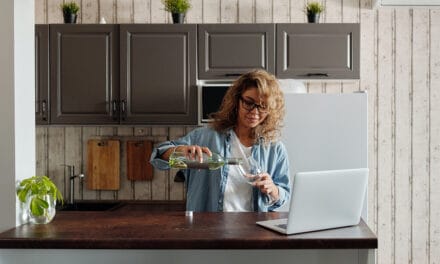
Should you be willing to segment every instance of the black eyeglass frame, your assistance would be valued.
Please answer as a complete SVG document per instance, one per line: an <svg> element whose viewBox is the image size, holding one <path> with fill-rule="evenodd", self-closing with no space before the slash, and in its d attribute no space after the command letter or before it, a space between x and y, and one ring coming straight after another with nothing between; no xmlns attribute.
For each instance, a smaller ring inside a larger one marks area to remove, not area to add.
<svg viewBox="0 0 440 264"><path fill-rule="evenodd" d="M249 112L250 112L254 109L257 108L258 112L262 114L266 114L270 112L269 111L265 106L258 104L257 104L254 102L246 99L241 96L239 97L240 101L244 104L242 104L244 108L245 109Z"/></svg>

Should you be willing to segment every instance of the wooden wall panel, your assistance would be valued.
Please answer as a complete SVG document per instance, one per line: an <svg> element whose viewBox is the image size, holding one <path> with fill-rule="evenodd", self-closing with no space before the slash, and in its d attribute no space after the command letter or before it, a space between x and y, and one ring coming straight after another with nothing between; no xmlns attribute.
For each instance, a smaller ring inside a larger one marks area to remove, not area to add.
<svg viewBox="0 0 440 264"><path fill-rule="evenodd" d="M306 15L304 11L304 7L307 2L307 0L290 0L290 23L302 23L307 22L307 20Z"/></svg>
<svg viewBox="0 0 440 264"><path fill-rule="evenodd" d="M429 252L428 244L429 238L429 181L430 177L429 152L429 61L429 11L425 9L414 9L413 12L412 71L413 80L412 81L412 138L412 165L413 163L412 173L412 257L413 263L428 263L429 259L427 252Z"/></svg>
<svg viewBox="0 0 440 264"><path fill-rule="evenodd" d="M94 24L99 22L100 21L99 12L96 11L99 10L98 4L99 6L99 1L95 0L82 0L82 7L80 12L81 12L82 23Z"/></svg>
<svg viewBox="0 0 440 264"><path fill-rule="evenodd" d="M430 180L429 184L430 206L429 210L430 214L430 231L429 235L430 239L429 244L429 258L431 263L440 263L440 234L440 157L440 104L437 102L440 102L440 33L440 10L431 10L430 13L430 94L430 154L429 162L430 166Z"/></svg>
<svg viewBox="0 0 440 264"><path fill-rule="evenodd" d="M271 23L273 19L273 10L272 1L270 0L255 0L255 10L256 16L255 14L256 19L256 23Z"/></svg>
<svg viewBox="0 0 440 264"><path fill-rule="evenodd" d="M117 0L116 5L116 22L119 23L133 23L133 2L130 0L131 1L123 0Z"/></svg>
<svg viewBox="0 0 440 264"><path fill-rule="evenodd" d="M191 8L187 13L186 22L189 23L203 23L203 0L192 0L191 3L192 7Z"/></svg>
<svg viewBox="0 0 440 264"><path fill-rule="evenodd" d="M290 1L288 0L279 0L277 1L273 1L273 23L289 23L290 21Z"/></svg>
<svg viewBox="0 0 440 264"><path fill-rule="evenodd" d="M84 180L83 181L80 185L78 189L80 193L78 197L80 197L85 200L91 200L98 199L99 197L97 191L87 189L87 184L86 184L88 179L87 170L88 153L87 148L87 143L90 138L95 138L98 134L98 127L94 127L90 126L92 127L82 127L82 135L80 144L82 148L82 157L81 172L85 174Z"/></svg>
<svg viewBox="0 0 440 264"><path fill-rule="evenodd" d="M99 0L99 7L98 11L99 15L99 19L104 18L107 23L116 23L116 0Z"/></svg>
<svg viewBox="0 0 440 264"><path fill-rule="evenodd" d="M70 195L70 173L74 173L74 175L78 175L84 171L81 171L82 155L82 145L80 144L82 135L81 131L81 127L66 127L64 131L65 133L65 147L64 152L65 152L63 164L71 166L74 166L74 171L70 172L68 167L64 167L64 176L67 182L65 188L67 190L64 194L65 199L68 199ZM81 198L76 194L80 193L78 191L80 188L80 178L74 178L74 186L75 194L74 198L76 199Z"/></svg>
<svg viewBox="0 0 440 264"><path fill-rule="evenodd" d="M378 185L378 201L381 205L377 207L378 222L381 222L377 229L377 233L381 238L377 247L385 249L378 253L378 263L392 263L393 259L393 235L392 231L393 227L392 219L393 211L393 169L394 156L393 147L393 80L394 67L393 69L393 57L393 11L390 9L379 10L378 19L378 55L381 59L378 63L378 87L377 92L378 116L380 116L377 128L378 143L377 164L379 178Z"/></svg>
<svg viewBox="0 0 440 264"><path fill-rule="evenodd" d="M255 11L254 0L240 0L238 3L238 22L241 23L254 23L255 21Z"/></svg>
<svg viewBox="0 0 440 264"><path fill-rule="evenodd" d="M395 10L394 31L394 46L395 50L394 61L395 66L394 89L395 96L394 141L395 160L394 165L394 180L395 184L394 191L394 227L394 259L395 263L409 263L411 255L410 245L411 231L411 186L410 184L411 174L411 100L410 96L411 90L411 68L407 66L411 65L411 35L412 17L407 9Z"/></svg>
<svg viewBox="0 0 440 264"><path fill-rule="evenodd" d="M130 200L134 198L134 182L127 179L126 174L127 169L126 166L127 162L126 149L126 137L132 137L134 131L132 127L127 127L118 127L117 134L120 138L120 188L117 196L119 200Z"/></svg>
<svg viewBox="0 0 440 264"><path fill-rule="evenodd" d="M238 4L237 0L222 0L220 3L220 19L221 23L238 23Z"/></svg>
<svg viewBox="0 0 440 264"><path fill-rule="evenodd" d="M133 23L149 23L151 18L151 12L150 14L151 6L151 1L149 0L134 0L133 3Z"/></svg>
<svg viewBox="0 0 440 264"><path fill-rule="evenodd" d="M327 8L321 18L321 23L359 22L361 26L361 76L359 81L312 81L305 83L309 93L345 93L360 90L368 91L369 123L368 127L369 155L368 225L379 235L379 247L377 258L379 264L399 263L440 263L440 176L440 107L438 103L440 95L440 13L438 8L421 7L389 8L371 9L372 0L321 0ZM59 185L63 185L64 170L59 164L72 163L79 167L76 172L86 172L87 156L86 143L90 137L118 135L122 138L133 136L151 138L156 144L162 141L175 138L191 131L195 127L156 127L148 126L126 127L41 127L36 129L36 173L50 176ZM307 22L303 7L308 0L192 0L193 7L187 14L186 23L238 23ZM171 23L171 16L164 11L162 2L154 0L74 0L81 5L80 23L97 23L103 16L108 23ZM186 199L183 184L173 182L175 172L155 170L153 182L132 182L125 180L125 159L121 164L121 190L114 192L88 190L77 181L76 196L81 199L135 199L139 200ZM35 23L63 23L63 18L59 6L64 0L35 0Z"/></svg>

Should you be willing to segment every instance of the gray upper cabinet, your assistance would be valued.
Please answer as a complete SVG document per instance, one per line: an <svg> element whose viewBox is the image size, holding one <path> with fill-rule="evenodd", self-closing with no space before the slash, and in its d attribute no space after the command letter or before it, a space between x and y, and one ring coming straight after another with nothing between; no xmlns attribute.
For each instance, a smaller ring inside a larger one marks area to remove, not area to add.
<svg viewBox="0 0 440 264"><path fill-rule="evenodd" d="M277 77L282 78L315 79L359 79L360 69L360 52L359 48L360 36L360 24L277 24L277 65L276 73Z"/></svg>
<svg viewBox="0 0 440 264"><path fill-rule="evenodd" d="M35 111L36 123L40 125L49 124L49 60L49 25L36 25L35 30L35 98Z"/></svg>
<svg viewBox="0 0 440 264"><path fill-rule="evenodd" d="M117 104L119 99L119 46L118 25L63 25L50 25L50 75L51 87L50 91L51 105L51 114L50 123L55 124L94 124L119 123Z"/></svg>
<svg viewBox="0 0 440 264"><path fill-rule="evenodd" d="M196 25L184 24L177 25L123 24L120 28L121 68L121 123L168 124L197 124L197 119L196 55Z"/></svg>
<svg viewBox="0 0 440 264"><path fill-rule="evenodd" d="M275 57L275 24L198 24L198 75L199 79L234 79L238 76L252 69L264 69L270 72L274 73Z"/></svg>

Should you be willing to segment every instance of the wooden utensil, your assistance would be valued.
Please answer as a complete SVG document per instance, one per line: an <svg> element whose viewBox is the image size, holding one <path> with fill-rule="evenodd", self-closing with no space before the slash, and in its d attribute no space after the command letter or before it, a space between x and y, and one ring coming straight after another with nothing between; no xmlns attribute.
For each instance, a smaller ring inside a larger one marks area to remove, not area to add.
<svg viewBox="0 0 440 264"><path fill-rule="evenodd" d="M140 141L127 141L127 176L128 180L149 181L153 180L153 168L149 161L153 146L153 142L146 140L142 140Z"/></svg>
<svg viewBox="0 0 440 264"><path fill-rule="evenodd" d="M120 142L117 140L100 140L90 139L87 144L88 150L87 171L86 180L88 189L99 190L118 190L120 187Z"/></svg>

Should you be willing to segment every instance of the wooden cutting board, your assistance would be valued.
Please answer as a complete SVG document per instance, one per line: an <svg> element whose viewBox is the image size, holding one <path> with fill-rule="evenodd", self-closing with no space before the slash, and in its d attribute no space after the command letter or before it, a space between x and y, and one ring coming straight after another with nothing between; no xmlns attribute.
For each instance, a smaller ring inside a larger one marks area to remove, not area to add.
<svg viewBox="0 0 440 264"><path fill-rule="evenodd" d="M120 144L118 140L98 140L92 139L88 141L87 147L88 149L87 171L86 180L88 189L99 190L118 190L120 187Z"/></svg>
<svg viewBox="0 0 440 264"><path fill-rule="evenodd" d="M153 142L146 140L139 141L127 141L127 176L128 180L147 181L151 181L153 178L153 168L149 161L153 146Z"/></svg>

